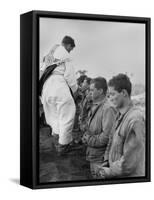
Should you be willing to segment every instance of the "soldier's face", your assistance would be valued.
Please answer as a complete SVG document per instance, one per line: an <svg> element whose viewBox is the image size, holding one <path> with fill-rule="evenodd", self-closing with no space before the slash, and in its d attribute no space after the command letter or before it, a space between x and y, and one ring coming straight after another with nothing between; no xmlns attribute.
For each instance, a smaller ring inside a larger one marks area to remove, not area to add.
<svg viewBox="0 0 154 200"><path fill-rule="evenodd" d="M86 79L85 79L82 84L82 87L87 87L88 84Z"/></svg>
<svg viewBox="0 0 154 200"><path fill-rule="evenodd" d="M97 100L101 95L102 94L101 91L96 88L94 83L90 84L90 94L93 101Z"/></svg>
<svg viewBox="0 0 154 200"><path fill-rule="evenodd" d="M71 46L71 44L66 44L68 45L65 45L66 50L70 53L72 51L74 47Z"/></svg>
<svg viewBox="0 0 154 200"><path fill-rule="evenodd" d="M119 92L114 89L114 87L109 87L109 97L112 104L113 102L113 104L116 108L120 108L123 107L124 103L124 97L122 92Z"/></svg>

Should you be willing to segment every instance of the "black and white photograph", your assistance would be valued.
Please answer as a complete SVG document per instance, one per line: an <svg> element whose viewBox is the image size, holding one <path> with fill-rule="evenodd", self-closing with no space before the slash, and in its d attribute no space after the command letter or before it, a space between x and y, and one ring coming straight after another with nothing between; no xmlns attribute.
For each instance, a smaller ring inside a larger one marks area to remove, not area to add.
<svg viewBox="0 0 154 200"><path fill-rule="evenodd" d="M39 17L39 100L39 184L45 184L67 182L97 181L102 183L108 181L131 179L136 178L142 178L146 177L147 171L147 155L146 151L148 143L147 138L148 133L147 128L147 109L146 105L147 85L146 75L147 65L146 50L147 46L146 35L146 24L142 22L106 20L93 20L58 18L48 17Z"/></svg>
<svg viewBox="0 0 154 200"><path fill-rule="evenodd" d="M1 199L8 200L12 199L19 200L28 200L32 199L41 200L46 199L67 200L71 199L76 200L82 199L91 200L97 199L116 200L140 200L153 199L154 175L152 171L154 164L154 142L153 137L154 123L152 123L154 115L152 104L154 100L153 80L154 70L152 64L154 40L152 38L152 32L154 28L154 22L153 1L121 0L110 0L106 1L98 0L88 2L82 0L74 1L68 0L22 1L18 0L10 1L5 0L1 5L1 43L1 79L1 96L0 100L1 110L1 140L0 151L1 155L0 176Z"/></svg>

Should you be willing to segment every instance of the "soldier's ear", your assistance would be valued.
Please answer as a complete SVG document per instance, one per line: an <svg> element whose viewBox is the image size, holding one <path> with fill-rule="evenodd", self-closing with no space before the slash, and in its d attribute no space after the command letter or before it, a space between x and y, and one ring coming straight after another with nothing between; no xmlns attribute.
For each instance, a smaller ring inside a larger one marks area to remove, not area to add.
<svg viewBox="0 0 154 200"><path fill-rule="evenodd" d="M104 92L102 88L99 89L100 94L104 94Z"/></svg>
<svg viewBox="0 0 154 200"><path fill-rule="evenodd" d="M124 97L128 97L128 93L127 90L123 89L122 92L122 93Z"/></svg>

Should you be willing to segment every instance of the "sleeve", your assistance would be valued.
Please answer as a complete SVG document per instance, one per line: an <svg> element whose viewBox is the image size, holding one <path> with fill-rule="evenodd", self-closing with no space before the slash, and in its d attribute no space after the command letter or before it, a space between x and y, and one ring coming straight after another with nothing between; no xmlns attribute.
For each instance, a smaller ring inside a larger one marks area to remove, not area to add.
<svg viewBox="0 0 154 200"><path fill-rule="evenodd" d="M51 49L48 54L43 57L40 70L41 74L40 77L41 77L46 68L50 65L53 64L54 60L54 59L53 55L56 50L60 45L56 44L57 45L54 45ZM59 52L58 54L60 55Z"/></svg>
<svg viewBox="0 0 154 200"><path fill-rule="evenodd" d="M70 59L70 55L69 54L64 48L65 47L59 46L60 47L56 48L54 53L53 54L54 58L62 61L65 60Z"/></svg>
<svg viewBox="0 0 154 200"><path fill-rule="evenodd" d="M126 136L123 148L123 153L122 157L118 160L112 163L108 169L106 171L106 177L113 177L117 176L121 177L123 176L127 176L131 175L134 170L135 170L137 166L139 161L143 158L140 158L145 155L143 155L143 151L145 144L144 138L145 130L145 126L144 121L138 120L134 122L133 121L133 125L131 125L130 129L128 132L127 136Z"/></svg>
<svg viewBox="0 0 154 200"><path fill-rule="evenodd" d="M111 133L109 137L109 139L105 152L104 157L104 161L108 161L109 159L109 154L112 143L113 136L114 132L112 128Z"/></svg>
<svg viewBox="0 0 154 200"><path fill-rule="evenodd" d="M100 147L107 146L109 139L110 134L115 120L115 112L113 108L111 107L107 108L104 112L102 122L102 124L103 130L101 134L97 135L93 135L89 137L87 142L88 146L96 147Z"/></svg>
<svg viewBox="0 0 154 200"><path fill-rule="evenodd" d="M71 62L67 62L65 63L66 69L65 70L64 77L67 83L71 89L74 94L76 92L78 87L77 84L76 76L74 68L72 62L70 61Z"/></svg>
<svg viewBox="0 0 154 200"><path fill-rule="evenodd" d="M78 87L77 88L77 83L75 71L73 65L72 58L71 60L69 53L63 48L65 47L59 46L54 53L54 57L55 59L59 59L62 62L64 62L65 68L64 77L68 85L71 89L73 93L75 93Z"/></svg>

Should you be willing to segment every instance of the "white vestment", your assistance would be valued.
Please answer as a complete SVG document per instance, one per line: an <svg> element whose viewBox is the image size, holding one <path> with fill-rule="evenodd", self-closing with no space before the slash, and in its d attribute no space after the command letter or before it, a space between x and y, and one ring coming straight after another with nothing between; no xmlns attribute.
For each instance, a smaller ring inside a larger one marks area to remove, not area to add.
<svg viewBox="0 0 154 200"><path fill-rule="evenodd" d="M74 101L70 92L70 88L71 89L73 93L77 90L77 85L75 73L71 59L69 54L65 49L63 46L59 46L55 51L53 54L54 59L60 63L53 72L51 76L48 78L44 84L43 88L42 97L42 102L45 114L46 122L51 126L52 130L52 134L58 134L59 136L59 143L64 145L70 143L72 140L72 131L74 123L74 120L76 109Z"/></svg>

